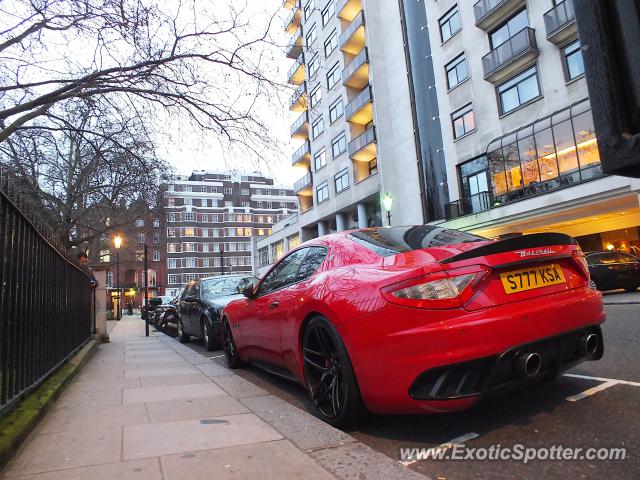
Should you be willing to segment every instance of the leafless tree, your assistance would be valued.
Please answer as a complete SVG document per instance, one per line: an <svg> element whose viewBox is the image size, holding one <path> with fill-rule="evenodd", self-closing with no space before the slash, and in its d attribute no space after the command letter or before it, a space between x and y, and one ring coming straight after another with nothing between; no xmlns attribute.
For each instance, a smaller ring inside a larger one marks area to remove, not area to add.
<svg viewBox="0 0 640 480"><path fill-rule="evenodd" d="M269 39L273 16L265 18L261 29L257 27L241 2L230 0L163 0L5 0L0 3L0 142L5 141L25 126L46 123L46 115L58 115L62 105L74 99L92 99L95 104L107 104L136 113L160 108L170 115L186 115L193 125L211 133L226 142L240 144L258 153L273 145L268 126L256 115L257 105L263 101L269 101L278 85L271 80L272 50Z"/></svg>
<svg viewBox="0 0 640 480"><path fill-rule="evenodd" d="M22 195L38 206L45 219L53 228L65 248L81 247L111 230L130 224L138 217L161 208L161 176L166 172L166 165L155 157L153 147L139 118L129 118L118 112L106 111L84 100L66 104L66 111L60 116L49 116L47 125L22 128L0 145L0 161L13 176Z"/></svg>

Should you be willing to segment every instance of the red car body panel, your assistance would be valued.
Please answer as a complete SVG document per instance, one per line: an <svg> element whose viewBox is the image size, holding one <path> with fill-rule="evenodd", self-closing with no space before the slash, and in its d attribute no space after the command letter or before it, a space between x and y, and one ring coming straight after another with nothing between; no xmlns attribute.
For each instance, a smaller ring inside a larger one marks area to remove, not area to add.
<svg viewBox="0 0 640 480"><path fill-rule="evenodd" d="M224 315L233 327L234 338L241 358L246 361L263 361L286 369L305 385L301 341L301 333L306 321L315 314L323 315L334 325L345 345L354 369L363 400L369 410L376 413L415 413L452 411L471 407L480 395L459 398L428 400L413 398L408 391L421 373L435 368L498 355L520 345L598 325L605 319L601 293L588 288L588 269L581 264L577 245L555 245L536 250L524 249L474 256L472 250L493 244L489 241L435 247L382 256L348 237L349 231L315 239L297 248L319 245L328 247L328 255L315 274L306 280L257 298L234 301L225 308ZM390 285L418 277L464 270L482 270L473 294L458 308L425 309L402 306L389 301L381 291ZM547 263L560 264L567 282L526 291L506 294L499 273Z"/></svg>

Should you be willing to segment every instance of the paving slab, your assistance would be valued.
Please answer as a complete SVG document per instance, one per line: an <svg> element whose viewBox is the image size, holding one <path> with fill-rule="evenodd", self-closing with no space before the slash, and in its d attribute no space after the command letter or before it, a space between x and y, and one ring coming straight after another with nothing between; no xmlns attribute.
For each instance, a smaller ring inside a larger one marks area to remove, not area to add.
<svg viewBox="0 0 640 480"><path fill-rule="evenodd" d="M54 407L54 409L60 408L65 405L72 405L78 408L89 407L102 407L112 405L117 405L122 404L123 390L120 389L104 390L105 389L92 391L91 390L77 391L68 391L64 393Z"/></svg>
<svg viewBox="0 0 640 480"><path fill-rule="evenodd" d="M84 391L117 390L121 390L127 388L136 388L141 386L140 378L104 378L100 375L81 375L76 378L68 388L67 392L72 393Z"/></svg>
<svg viewBox="0 0 640 480"><path fill-rule="evenodd" d="M190 366L179 366L163 368L138 369L134 369L125 371L125 378L145 377L190 374L194 372L194 369Z"/></svg>
<svg viewBox="0 0 640 480"><path fill-rule="evenodd" d="M300 478L306 480L328 480L335 478L297 449L289 441L281 440L263 444L220 449L167 456L162 458L162 467L166 480L179 480L187 478L191 480L223 480L240 479L280 480Z"/></svg>
<svg viewBox="0 0 640 480"><path fill-rule="evenodd" d="M252 414L235 415L197 420L191 420L128 426L123 427L123 459L129 459L141 458L204 450L265 442L284 438L279 433L256 416Z"/></svg>
<svg viewBox="0 0 640 480"><path fill-rule="evenodd" d="M70 468L118 462L121 460L121 432L123 427L113 426L104 428L98 431L85 430L47 434L37 434L21 449L19 454L9 466L6 475L12 476L66 469Z"/></svg>
<svg viewBox="0 0 640 480"><path fill-rule="evenodd" d="M233 374L232 370L225 367L221 365L214 363L209 363L205 364L200 364L195 367L205 375L210 378L216 377L222 375L231 375Z"/></svg>
<svg viewBox="0 0 640 480"><path fill-rule="evenodd" d="M7 478L25 480L85 480L89 479L102 480L162 480L163 478L159 461L156 458L123 462L92 466L54 471L30 475L15 477L4 477Z"/></svg>
<svg viewBox="0 0 640 480"><path fill-rule="evenodd" d="M268 395L267 391L244 379L236 375L222 375L220 376L212 377L212 380L234 398L238 398L251 397L261 395Z"/></svg>
<svg viewBox="0 0 640 480"><path fill-rule="evenodd" d="M125 389L123 403L128 404L171 400L176 399L187 399L218 396L226 396L225 392L216 385L212 383L204 383L202 384L179 385L154 387L134 389Z"/></svg>
<svg viewBox="0 0 640 480"><path fill-rule="evenodd" d="M55 433L69 431L81 431L87 429L99 430L106 426L120 426L133 424L148 423L149 418L144 404L116 405L100 407L97 411L95 407L77 407L73 405L68 406L63 404L48 415L39 427L42 433Z"/></svg>
<svg viewBox="0 0 640 480"><path fill-rule="evenodd" d="M147 403L146 406L151 422L155 423L184 420L201 419L251 412L246 407L237 401L227 396L205 397L204 398L171 400Z"/></svg>
<svg viewBox="0 0 640 480"><path fill-rule="evenodd" d="M164 376L154 376L140 377L141 386L145 388L163 386L186 385L206 383L210 383L210 379L199 373L191 373L189 374L184 374Z"/></svg>

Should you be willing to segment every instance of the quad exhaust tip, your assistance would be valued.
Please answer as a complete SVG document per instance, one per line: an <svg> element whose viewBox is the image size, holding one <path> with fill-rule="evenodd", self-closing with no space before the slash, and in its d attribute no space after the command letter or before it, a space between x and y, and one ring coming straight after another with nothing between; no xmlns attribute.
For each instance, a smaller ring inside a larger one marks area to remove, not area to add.
<svg viewBox="0 0 640 480"><path fill-rule="evenodd" d="M581 354L584 355L591 356L595 355L597 351L600 344L600 340L597 334L593 333L589 333L582 336L580 342L580 346Z"/></svg>
<svg viewBox="0 0 640 480"><path fill-rule="evenodd" d="M541 356L537 353L533 352L521 352L516 355L515 362L515 366L516 370L520 375L524 375L528 377L533 377L537 375L541 370L542 362Z"/></svg>

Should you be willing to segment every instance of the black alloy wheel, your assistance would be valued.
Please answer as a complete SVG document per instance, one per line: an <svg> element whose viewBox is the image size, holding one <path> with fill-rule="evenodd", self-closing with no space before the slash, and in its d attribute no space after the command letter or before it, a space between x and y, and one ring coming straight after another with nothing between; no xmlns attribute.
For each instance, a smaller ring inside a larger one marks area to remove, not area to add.
<svg viewBox="0 0 640 480"><path fill-rule="evenodd" d="M177 326L178 334L178 338L181 344L182 343L188 343L190 340L190 335L185 333L181 319L178 319L178 328Z"/></svg>
<svg viewBox="0 0 640 480"><path fill-rule="evenodd" d="M230 325L227 319L225 318L222 323L223 335L223 347L228 366L232 369L240 368L244 363L241 359L238 352L233 336Z"/></svg>
<svg viewBox="0 0 640 480"><path fill-rule="evenodd" d="M358 422L365 411L353 369L344 345L332 324L323 317L319 316L313 318L308 324L303 333L302 343L303 351L305 382L314 408L321 418L331 425L341 428L353 425Z"/></svg>

